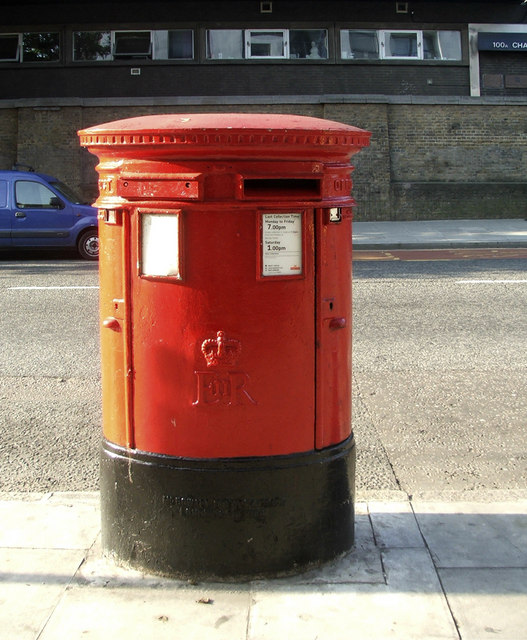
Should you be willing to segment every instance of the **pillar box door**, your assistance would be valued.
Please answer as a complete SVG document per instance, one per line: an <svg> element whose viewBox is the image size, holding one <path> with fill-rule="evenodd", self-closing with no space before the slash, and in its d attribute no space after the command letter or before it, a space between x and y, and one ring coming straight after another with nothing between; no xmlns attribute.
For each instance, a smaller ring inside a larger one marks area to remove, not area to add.
<svg viewBox="0 0 527 640"><path fill-rule="evenodd" d="M133 424L134 444L137 449L176 456L199 458L223 458L290 454L314 449L315 369L315 338L314 211L303 206L259 209L251 207L237 209L204 205L179 209L139 207L133 216L131 266L139 265L139 273L131 277L132 360L134 364L133 399ZM165 254L180 257L172 276L156 274ZM281 269L288 273L264 275L265 269ZM291 253L293 265L284 260L283 252Z"/></svg>
<svg viewBox="0 0 527 640"><path fill-rule="evenodd" d="M349 158L369 142L369 133L347 125L301 116L222 114L142 116L80 131L81 143L99 156L100 288L104 439L101 472L104 547L115 557L140 567L172 575L215 576L274 574L331 557L350 547L353 540L353 484L354 446L351 430L351 185Z"/></svg>

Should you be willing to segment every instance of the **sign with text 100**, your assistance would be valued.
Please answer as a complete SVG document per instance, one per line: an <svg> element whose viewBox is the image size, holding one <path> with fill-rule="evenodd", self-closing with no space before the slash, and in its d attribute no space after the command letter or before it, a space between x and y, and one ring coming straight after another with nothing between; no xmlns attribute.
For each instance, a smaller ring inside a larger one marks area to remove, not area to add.
<svg viewBox="0 0 527 640"><path fill-rule="evenodd" d="M506 51L527 52L527 33L515 33L499 32L495 33L489 32L478 33L478 50L495 51Z"/></svg>

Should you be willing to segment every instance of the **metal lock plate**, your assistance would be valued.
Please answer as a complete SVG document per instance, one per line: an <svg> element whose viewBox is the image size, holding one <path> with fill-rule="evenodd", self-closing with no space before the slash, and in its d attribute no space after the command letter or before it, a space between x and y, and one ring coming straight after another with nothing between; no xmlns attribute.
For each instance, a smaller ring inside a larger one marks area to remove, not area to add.
<svg viewBox="0 0 527 640"><path fill-rule="evenodd" d="M332 223L340 223L342 220L342 215L341 208L337 207L334 207L329 209L329 222Z"/></svg>

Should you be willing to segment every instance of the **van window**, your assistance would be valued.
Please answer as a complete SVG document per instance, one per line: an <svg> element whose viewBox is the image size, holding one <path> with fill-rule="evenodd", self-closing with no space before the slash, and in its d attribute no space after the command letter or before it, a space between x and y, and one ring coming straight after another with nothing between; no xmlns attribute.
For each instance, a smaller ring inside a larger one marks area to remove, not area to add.
<svg viewBox="0 0 527 640"><path fill-rule="evenodd" d="M40 183L32 181L17 181L15 185L15 194L17 207L22 208L56 208L56 205L52 204L51 199L57 197L54 193L44 185Z"/></svg>
<svg viewBox="0 0 527 640"><path fill-rule="evenodd" d="M49 180L51 186L55 189L69 201L74 204L91 204L84 199L79 196L75 191L65 184L58 180Z"/></svg>
<svg viewBox="0 0 527 640"><path fill-rule="evenodd" d="M0 208L6 208L7 204L7 181L3 180L0 180Z"/></svg>

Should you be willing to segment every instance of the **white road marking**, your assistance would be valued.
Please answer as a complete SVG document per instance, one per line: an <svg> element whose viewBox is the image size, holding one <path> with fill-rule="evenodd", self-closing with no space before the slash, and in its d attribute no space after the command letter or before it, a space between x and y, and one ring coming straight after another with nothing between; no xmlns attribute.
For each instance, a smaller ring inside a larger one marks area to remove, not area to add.
<svg viewBox="0 0 527 640"><path fill-rule="evenodd" d="M527 280L523 279L496 280L483 280L474 279L470 280L464 280L456 281L456 284L523 284L527 283Z"/></svg>
<svg viewBox="0 0 527 640"><path fill-rule="evenodd" d="M99 286L27 286L25 287L8 287L7 290L72 290L95 289L99 289Z"/></svg>

